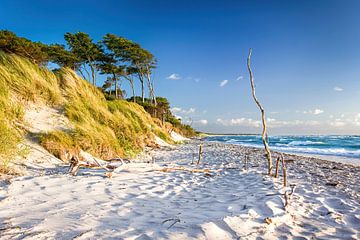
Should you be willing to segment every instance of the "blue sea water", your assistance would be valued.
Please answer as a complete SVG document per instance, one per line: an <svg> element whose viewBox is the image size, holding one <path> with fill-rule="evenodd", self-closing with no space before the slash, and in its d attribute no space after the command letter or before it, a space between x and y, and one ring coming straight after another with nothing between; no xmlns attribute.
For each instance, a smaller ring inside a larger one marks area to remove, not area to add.
<svg viewBox="0 0 360 240"><path fill-rule="evenodd" d="M269 136L269 145L272 150L281 151L279 152L298 153L338 157L353 158L356 162L360 163L360 136L327 135L321 136ZM257 135L223 135L221 136L209 136L204 139L208 141L214 141L235 144L240 144L246 146L259 147L263 147L262 143L261 136Z"/></svg>

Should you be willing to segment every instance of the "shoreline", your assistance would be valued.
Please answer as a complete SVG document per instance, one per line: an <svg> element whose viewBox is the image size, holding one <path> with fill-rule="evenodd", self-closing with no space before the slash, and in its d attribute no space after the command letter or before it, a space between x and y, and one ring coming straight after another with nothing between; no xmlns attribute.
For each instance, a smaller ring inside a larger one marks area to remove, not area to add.
<svg viewBox="0 0 360 240"><path fill-rule="evenodd" d="M251 239L261 236L265 238L287 238L298 237L327 238L331 236L336 238L357 239L360 235L358 227L360 220L360 184L359 167L318 159L288 154L284 154L287 161L288 183L296 186L288 206L284 208L284 192L287 188L282 188L282 175L277 179L266 176L266 160L261 149L246 147L239 145L192 140L188 143L152 150L117 171L112 178L104 177L104 170L81 169L76 177L65 174L65 164L38 176L24 176L11 179L10 184L0 191L0 203L1 229L0 240L20 236L27 236L35 238L55 238L100 239L104 238L141 239L232 239L240 238ZM203 156L199 165L190 163L197 161L198 145L203 143ZM246 153L250 156L245 170L243 160ZM192 172L185 169L207 169L207 172Z"/></svg>
<svg viewBox="0 0 360 240"><path fill-rule="evenodd" d="M297 156L308 157L331 162L335 162L345 164L349 164L358 167L360 166L360 159L358 158L347 157L343 156L331 155L321 154L307 153L295 152L289 151L273 150L271 146L270 147L271 152L278 153L282 153L284 154ZM259 149L263 149L262 145L258 147L254 146L250 146L245 144L239 143L230 143L218 141L209 141L204 139L207 137L203 137L202 136L201 141L208 142L220 143L232 145L236 145L249 148ZM231 136L229 135L215 135L218 136ZM241 135L237 135L235 136L239 136ZM231 135L234 136L236 135Z"/></svg>

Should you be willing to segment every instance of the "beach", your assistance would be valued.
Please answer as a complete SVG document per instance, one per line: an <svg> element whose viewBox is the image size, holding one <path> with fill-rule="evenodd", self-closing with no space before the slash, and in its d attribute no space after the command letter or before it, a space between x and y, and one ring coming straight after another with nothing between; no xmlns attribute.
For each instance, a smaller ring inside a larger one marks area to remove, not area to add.
<svg viewBox="0 0 360 240"><path fill-rule="evenodd" d="M0 181L0 239L240 239L360 239L360 184L359 167L307 157L285 154L288 179L288 187L284 189L282 174L276 179L266 175L266 161L263 150L244 146L193 140L186 144L171 146L164 146L159 149L149 149L130 163L121 166L115 170L111 178L105 176L105 170L81 169L76 176L65 174L69 166L49 161L41 167L35 168L27 175ZM197 166L199 143L203 148L202 160ZM292 188L294 192L288 196L288 203L285 208L284 190L290 193ZM244 162L244 155L250 156L245 169Z"/></svg>

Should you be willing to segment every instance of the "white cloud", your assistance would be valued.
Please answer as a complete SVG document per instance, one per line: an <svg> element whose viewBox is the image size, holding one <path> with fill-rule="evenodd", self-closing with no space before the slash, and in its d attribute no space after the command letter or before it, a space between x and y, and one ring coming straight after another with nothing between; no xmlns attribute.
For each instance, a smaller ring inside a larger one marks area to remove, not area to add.
<svg viewBox="0 0 360 240"><path fill-rule="evenodd" d="M191 108L188 109L188 110L180 108L181 107L174 107L170 109L173 114L179 113L184 114L191 114L196 112L196 109L191 107Z"/></svg>
<svg viewBox="0 0 360 240"><path fill-rule="evenodd" d="M325 110L320 109L317 109L313 110L303 111L304 114L309 114L318 115L325 112L323 111Z"/></svg>
<svg viewBox="0 0 360 240"><path fill-rule="evenodd" d="M317 115L323 113L324 111L320 109L315 109L313 112L314 115Z"/></svg>
<svg viewBox="0 0 360 240"><path fill-rule="evenodd" d="M238 76L236 80L239 81L243 79L244 77L243 76L239 76L239 78Z"/></svg>
<svg viewBox="0 0 360 240"><path fill-rule="evenodd" d="M326 123L329 125L335 127L345 127L343 126L352 127L359 127L360 125L360 113L356 113L358 114L341 114L340 117L336 118L331 118L331 120ZM345 117L348 116L350 116L349 117ZM351 116L348 115L353 115Z"/></svg>
<svg viewBox="0 0 360 240"><path fill-rule="evenodd" d="M228 82L228 80L222 80L219 85L221 87L225 86Z"/></svg>
<svg viewBox="0 0 360 240"><path fill-rule="evenodd" d="M280 128L286 126L315 126L320 125L319 121L310 120L306 121L297 120L289 121L285 121L277 120L273 118L267 118L267 123L270 129L271 128ZM220 118L216 120L217 123L222 125L225 126L243 126L260 128L262 125L261 121L257 120L254 120L250 118L241 118L226 120Z"/></svg>
<svg viewBox="0 0 360 240"><path fill-rule="evenodd" d="M175 73L171 74L171 75L167 77L167 79L172 80L177 80L181 79L180 75Z"/></svg>
<svg viewBox="0 0 360 240"><path fill-rule="evenodd" d="M178 107L174 107L170 109L172 113L178 113L182 111L182 109Z"/></svg>
<svg viewBox="0 0 360 240"><path fill-rule="evenodd" d="M200 82L200 78L194 78L194 80L196 83Z"/></svg>
<svg viewBox="0 0 360 240"><path fill-rule="evenodd" d="M261 122L257 120L254 120L250 118L240 118L228 120L224 120L220 118L219 118L215 121L219 124L226 126L244 126L255 127L257 128L261 126Z"/></svg>
<svg viewBox="0 0 360 240"><path fill-rule="evenodd" d="M199 120L193 122L200 125L207 125L208 124L208 120L204 119Z"/></svg>
<svg viewBox="0 0 360 240"><path fill-rule="evenodd" d="M187 110L183 110L183 113L188 114L194 113L196 110L195 108L189 108L189 110L185 111Z"/></svg>
<svg viewBox="0 0 360 240"><path fill-rule="evenodd" d="M353 122L356 126L360 126L360 113L358 113L355 117Z"/></svg>
<svg viewBox="0 0 360 240"><path fill-rule="evenodd" d="M336 119L333 121L329 122L330 125L336 127L341 127L346 125L346 123L340 119L338 119L340 118Z"/></svg>
<svg viewBox="0 0 360 240"><path fill-rule="evenodd" d="M340 92L344 90L343 88L336 86L332 89L335 91Z"/></svg>

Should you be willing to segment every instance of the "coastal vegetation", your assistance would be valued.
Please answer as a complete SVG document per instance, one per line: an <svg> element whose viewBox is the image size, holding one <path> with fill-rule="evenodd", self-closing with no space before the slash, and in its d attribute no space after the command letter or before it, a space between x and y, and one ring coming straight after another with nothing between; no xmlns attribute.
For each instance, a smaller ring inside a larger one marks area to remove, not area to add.
<svg viewBox="0 0 360 240"><path fill-rule="evenodd" d="M107 34L104 39L95 44L87 33L66 33L65 36L68 46L56 44L48 45L19 37L7 30L0 32L0 172L10 172L8 165L9 161L20 155L22 144L27 135L24 117L28 104L45 104L62 112L68 119L70 123L67 129L58 129L37 134L34 138L52 154L66 161L66 153L76 154L81 150L87 151L97 157L108 159L115 157L130 157L136 155L146 146L154 146L154 136L172 144L170 134L172 130L190 137L196 133L189 125L184 125L171 114L170 104L166 98L156 97L150 72L157 66L153 55L138 44L124 38L111 34ZM126 79L131 85L133 94L131 98L125 99L124 91L117 84L120 79ZM97 87L99 83L96 77L100 74L108 76L103 87ZM141 96L135 96L134 81L140 81ZM60 66L52 71L48 68L49 63ZM148 97L144 97L146 85L148 90Z"/></svg>

